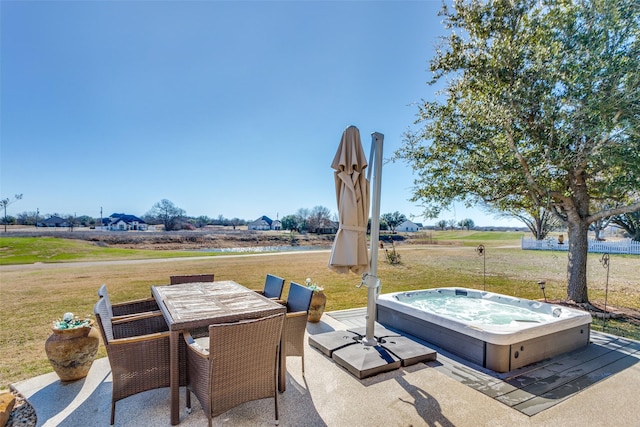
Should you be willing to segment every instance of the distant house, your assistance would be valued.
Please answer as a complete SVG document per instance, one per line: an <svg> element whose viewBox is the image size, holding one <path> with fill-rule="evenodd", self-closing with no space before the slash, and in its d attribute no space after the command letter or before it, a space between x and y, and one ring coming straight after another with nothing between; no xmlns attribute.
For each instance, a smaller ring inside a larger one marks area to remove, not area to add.
<svg viewBox="0 0 640 427"><path fill-rule="evenodd" d="M308 231L312 233L321 234L336 234L339 227L339 222L333 221L326 219L316 226L312 225L308 225Z"/></svg>
<svg viewBox="0 0 640 427"><path fill-rule="evenodd" d="M248 230L263 230L261 231L270 230L282 230L282 223L279 219L273 220L266 216L262 216L254 221L247 223Z"/></svg>
<svg viewBox="0 0 640 427"><path fill-rule="evenodd" d="M39 221L38 224L39 227L67 227L69 226L68 222L64 219L60 217L56 216L52 216L42 221Z"/></svg>
<svg viewBox="0 0 640 427"><path fill-rule="evenodd" d="M248 223L248 230L261 230L263 231L272 229L273 220L266 216L261 216L261 217L254 221ZM281 229L281 224L279 220L278 223L280 223L280 227Z"/></svg>
<svg viewBox="0 0 640 427"><path fill-rule="evenodd" d="M135 216L122 213L113 213L108 219L107 229L117 231L145 231L148 227L146 222L139 218Z"/></svg>
<svg viewBox="0 0 640 427"><path fill-rule="evenodd" d="M405 220L405 221L397 226L396 229L397 232L417 232L421 227L420 225L413 222L409 220Z"/></svg>

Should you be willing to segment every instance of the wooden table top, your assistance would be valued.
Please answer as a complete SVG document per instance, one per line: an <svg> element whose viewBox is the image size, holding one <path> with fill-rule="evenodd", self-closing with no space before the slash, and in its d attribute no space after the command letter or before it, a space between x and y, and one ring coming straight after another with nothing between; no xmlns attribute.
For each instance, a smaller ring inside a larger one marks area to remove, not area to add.
<svg viewBox="0 0 640 427"><path fill-rule="evenodd" d="M161 286L152 286L152 291L169 326L170 330L181 330L202 327L217 323L223 323L268 316L274 314L286 312L286 307L255 292L233 281L214 281Z"/></svg>

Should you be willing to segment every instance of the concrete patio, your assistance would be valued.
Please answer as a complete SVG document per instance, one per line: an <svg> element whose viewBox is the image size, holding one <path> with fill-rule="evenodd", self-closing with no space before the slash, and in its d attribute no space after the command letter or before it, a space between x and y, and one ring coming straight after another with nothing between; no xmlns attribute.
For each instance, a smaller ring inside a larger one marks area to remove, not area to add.
<svg viewBox="0 0 640 427"><path fill-rule="evenodd" d="M640 411L637 404L640 376L640 343L594 332L588 351L554 358L537 367L534 374L531 369L500 376L473 365L438 349L438 359L359 380L312 347L305 349L305 379L301 374L300 357L289 357L287 363L287 391L279 396L281 426L477 426L481 425L504 426L639 426ZM68 384L62 384L53 372L12 385L35 407L39 426L109 426L111 380L108 360L104 358L95 361L87 378ZM117 402L115 426L169 426L169 388L139 394ZM240 426L274 425L272 399L266 399L241 405L214 419L214 424ZM347 329L364 325L364 309L325 313L320 323L307 325L308 334ZM184 407L184 392L181 391L181 426L207 426L207 421L196 399L192 399L193 409L189 415ZM571 377L569 373L582 370L582 374ZM547 372L547 377L542 377L540 372Z"/></svg>

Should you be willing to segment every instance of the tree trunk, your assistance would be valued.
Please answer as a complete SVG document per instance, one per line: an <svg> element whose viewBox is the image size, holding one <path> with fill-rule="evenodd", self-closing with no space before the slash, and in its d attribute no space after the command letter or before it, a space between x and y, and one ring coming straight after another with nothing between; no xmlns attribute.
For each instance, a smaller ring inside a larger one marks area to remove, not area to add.
<svg viewBox="0 0 640 427"><path fill-rule="evenodd" d="M599 229L598 224L595 224L594 231L594 236L596 241L599 241L600 239L600 227Z"/></svg>
<svg viewBox="0 0 640 427"><path fill-rule="evenodd" d="M583 221L576 222L570 219L568 223L569 250L568 257L568 268L567 275L568 279L567 294L567 299L579 303L588 303L588 298L587 279L586 275L587 269L588 243L588 224Z"/></svg>

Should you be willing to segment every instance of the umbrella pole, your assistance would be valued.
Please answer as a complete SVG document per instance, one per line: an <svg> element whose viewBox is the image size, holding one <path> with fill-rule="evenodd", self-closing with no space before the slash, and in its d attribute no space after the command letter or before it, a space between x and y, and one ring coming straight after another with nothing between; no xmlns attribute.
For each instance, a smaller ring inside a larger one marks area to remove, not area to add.
<svg viewBox="0 0 640 427"><path fill-rule="evenodd" d="M371 214L370 258L370 271L363 276L363 282L367 288L368 292L366 327L366 335L362 342L365 345L372 346L379 345L374 335L376 316L376 301L380 286L380 281L377 276L380 211L381 183L383 146L384 135L375 131L371 135L372 139L371 153L374 157L373 168L373 192Z"/></svg>
<svg viewBox="0 0 640 427"><path fill-rule="evenodd" d="M383 143L384 136L374 131L372 141L367 173L366 184L360 181L359 185L371 185L371 172L374 172L371 199L371 223L370 246L368 263L369 271L363 275L359 287L366 284L368 295L367 303L366 330L364 337L361 330L355 331L336 330L309 336L309 344L328 356L355 376L361 379L424 361L435 360L435 351L404 337L399 336L392 340L377 340L375 336L375 323L377 315L376 305L381 286L380 281L377 276L380 220L380 210ZM355 129L347 128L353 139L349 141L354 143L357 136L359 146L357 155L361 160L363 156L361 143ZM331 167L338 172L341 167L335 160ZM342 191L342 183L336 180L336 186ZM340 151L335 155L339 162L344 160L337 157L343 153ZM370 206L360 204L359 208L364 210ZM343 140L347 140L347 135L343 133ZM359 246L363 243L359 234ZM330 259L330 267L335 266ZM359 262L359 267L367 268ZM338 239L337 234L333 249Z"/></svg>

